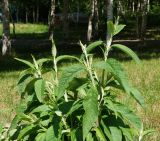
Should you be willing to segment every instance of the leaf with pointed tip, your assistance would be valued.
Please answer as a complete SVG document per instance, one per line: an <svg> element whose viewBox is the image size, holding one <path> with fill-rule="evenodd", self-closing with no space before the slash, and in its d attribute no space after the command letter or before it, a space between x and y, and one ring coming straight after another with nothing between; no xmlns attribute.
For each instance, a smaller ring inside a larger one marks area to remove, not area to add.
<svg viewBox="0 0 160 141"><path fill-rule="evenodd" d="M96 135L100 140L101 141L107 141L104 134L101 129L102 128L98 127L94 130L96 131Z"/></svg>
<svg viewBox="0 0 160 141"><path fill-rule="evenodd" d="M109 141L113 141L112 138L111 134L109 130L103 121L102 119L101 123L104 130L105 135L106 135L109 140Z"/></svg>
<svg viewBox="0 0 160 141"><path fill-rule="evenodd" d="M46 141L58 141L58 138L56 134L55 136L54 126L50 126L47 131L46 134Z"/></svg>
<svg viewBox="0 0 160 141"><path fill-rule="evenodd" d="M128 128L120 127L120 128L122 132L123 136L125 136L126 140L133 141L133 136L130 128Z"/></svg>
<svg viewBox="0 0 160 141"><path fill-rule="evenodd" d="M115 141L122 141L122 133L120 129L116 127L112 126L109 127L112 137L112 140Z"/></svg>
<svg viewBox="0 0 160 141"><path fill-rule="evenodd" d="M94 88L90 88L92 89L88 90L87 95L83 101L83 105L85 112L83 116L83 141L85 141L86 138L88 134L91 129L96 123L96 122L98 119L98 96L97 92Z"/></svg>
<svg viewBox="0 0 160 141"><path fill-rule="evenodd" d="M113 21L108 21L107 24L107 34L112 35L114 35L114 30L115 30L114 26Z"/></svg>
<svg viewBox="0 0 160 141"><path fill-rule="evenodd" d="M43 63L53 61L52 59L44 58L37 60L38 65L43 65Z"/></svg>
<svg viewBox="0 0 160 141"><path fill-rule="evenodd" d="M69 67L68 67L64 70L63 71L61 77L59 81L58 91L57 98L59 99L63 96L66 89L69 85L69 84L74 78L75 77L83 71L86 69L82 66L80 65L73 65Z"/></svg>
<svg viewBox="0 0 160 141"><path fill-rule="evenodd" d="M138 64L140 64L140 60L136 54L137 53L134 53L131 49L124 45L118 44L114 44L110 47L115 48L116 48L122 51L131 57L132 57L133 60Z"/></svg>
<svg viewBox="0 0 160 141"><path fill-rule="evenodd" d="M35 91L37 98L39 101L40 102L44 101L43 100L43 98L45 90L45 81L42 79L38 79L35 83L34 85Z"/></svg>
<svg viewBox="0 0 160 141"><path fill-rule="evenodd" d="M118 103L120 104L115 104L115 109L116 109L118 113L120 113L123 118L130 123L136 128L140 130L142 126L142 123L139 117L132 111L126 106L125 105Z"/></svg>
<svg viewBox="0 0 160 141"><path fill-rule="evenodd" d="M86 140L87 141L94 141L94 140L91 133L88 133Z"/></svg>
<svg viewBox="0 0 160 141"><path fill-rule="evenodd" d="M32 110L31 113L40 113L44 112L49 111L51 110L48 105L42 104L44 105L41 105Z"/></svg>
<svg viewBox="0 0 160 141"><path fill-rule="evenodd" d="M74 56L66 55L62 55L56 58L57 63L58 62L64 60L74 60L72 59L79 61L77 62L81 62L80 59Z"/></svg>
<svg viewBox="0 0 160 141"><path fill-rule="evenodd" d="M26 136L28 135L34 130L35 126L36 125L31 125L33 124L29 125L25 127L21 130L20 131L19 135L18 136L17 140L21 140L22 139Z"/></svg>
<svg viewBox="0 0 160 141"><path fill-rule="evenodd" d="M103 41L96 41L87 46L87 53L89 53L94 49L99 46L103 44Z"/></svg>
<svg viewBox="0 0 160 141"><path fill-rule="evenodd" d="M35 141L46 141L45 138L46 138L46 134L47 133L43 132L41 133L40 133L36 136Z"/></svg>
<svg viewBox="0 0 160 141"><path fill-rule="evenodd" d="M71 134L71 141L77 141L76 134L76 130L72 130L70 134Z"/></svg>
<svg viewBox="0 0 160 141"><path fill-rule="evenodd" d="M35 69L34 65L28 61L22 59L16 58L15 59L25 64L30 67L30 68Z"/></svg>
<svg viewBox="0 0 160 141"><path fill-rule="evenodd" d="M130 87L128 79L125 73L124 72L123 68L122 67L118 61L114 59L108 59L106 62L102 61L98 62L93 66L100 69L104 69L111 73L120 84L123 89L129 94L130 92Z"/></svg>
<svg viewBox="0 0 160 141"><path fill-rule="evenodd" d="M135 88L131 87L131 92L130 92L132 97L144 108L145 108L145 103L144 98L139 91Z"/></svg>
<svg viewBox="0 0 160 141"><path fill-rule="evenodd" d="M114 35L116 35L123 30L126 25L125 25L119 24L121 25L117 25L115 26Z"/></svg>

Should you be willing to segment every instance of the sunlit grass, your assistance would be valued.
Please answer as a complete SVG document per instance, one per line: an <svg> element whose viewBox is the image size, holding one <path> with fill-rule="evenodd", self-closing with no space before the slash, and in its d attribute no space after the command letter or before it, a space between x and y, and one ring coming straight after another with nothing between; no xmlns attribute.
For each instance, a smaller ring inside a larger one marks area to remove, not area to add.
<svg viewBox="0 0 160 141"><path fill-rule="evenodd" d="M132 105L137 112L142 118L144 123L144 127L148 129L154 129L158 131L151 136L147 137L145 141L156 141L160 140L160 134L159 136L160 128L160 64L160 58L156 58L158 59L142 60L142 65L140 66L136 65L133 61L126 61L122 63L126 70L130 80L134 86L135 86L141 91L143 96L144 96L146 104L146 109L142 109L133 101L128 97L124 96L125 97L122 96L123 100L128 103ZM16 85L20 71L13 71L11 72L0 72L0 123L4 124L10 122L13 117L15 113L17 104L19 101L19 95L17 91ZM68 63L64 64L62 65L66 67L67 67ZM50 78L50 75L46 75L46 77Z"/></svg>
<svg viewBox="0 0 160 141"><path fill-rule="evenodd" d="M44 33L48 32L48 25L40 24L33 24L27 23L29 24L20 23L16 23L15 26L15 30L16 34L31 34L38 33L36 34L40 33ZM12 35L13 33L13 26L14 25L10 24L10 29ZM0 36L2 33L2 24L0 24Z"/></svg>

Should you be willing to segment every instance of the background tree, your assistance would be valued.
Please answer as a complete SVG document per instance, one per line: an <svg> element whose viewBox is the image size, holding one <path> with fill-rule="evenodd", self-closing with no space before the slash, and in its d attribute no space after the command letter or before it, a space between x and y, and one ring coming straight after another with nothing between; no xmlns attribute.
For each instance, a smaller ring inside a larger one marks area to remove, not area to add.
<svg viewBox="0 0 160 141"><path fill-rule="evenodd" d="M68 32L70 31L68 30L69 28L69 21L68 17L69 7L69 0L63 0L63 30L64 38L68 38L69 34Z"/></svg>
<svg viewBox="0 0 160 141"><path fill-rule="evenodd" d="M91 10L88 22L88 26L87 35L87 41L90 41L92 37L93 25L92 26L93 22L94 14L95 10L94 12L95 6L95 1L93 0L91 0Z"/></svg>
<svg viewBox="0 0 160 141"><path fill-rule="evenodd" d="M2 42L3 45L2 46L2 54L4 55L8 52L6 51L10 51L10 47L11 47L9 39L10 33L10 24L9 26L10 22L10 18L9 9L9 5L8 0L2 0L2 12L3 26Z"/></svg>
<svg viewBox="0 0 160 141"><path fill-rule="evenodd" d="M50 40L53 39L54 25L55 21L54 23L55 17L55 0L51 0L51 7L50 14L49 27L49 38Z"/></svg>

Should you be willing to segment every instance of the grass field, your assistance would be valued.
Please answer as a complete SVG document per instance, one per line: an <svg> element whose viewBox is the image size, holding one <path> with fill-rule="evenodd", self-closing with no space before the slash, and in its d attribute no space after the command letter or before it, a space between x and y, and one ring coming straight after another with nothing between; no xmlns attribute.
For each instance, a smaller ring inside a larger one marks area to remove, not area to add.
<svg viewBox="0 0 160 141"><path fill-rule="evenodd" d="M40 39L47 38L47 36L46 36L48 32L48 25L40 24L30 24L16 23L15 25L15 29L16 37L13 36L13 26L11 23L10 26L11 38L15 38L22 39L20 38L31 39ZM2 24L0 24L0 35L1 37L2 29Z"/></svg>
<svg viewBox="0 0 160 141"><path fill-rule="evenodd" d="M133 61L123 61L122 63L124 66L127 72L131 82L132 82L134 86L138 87L142 94L145 98L146 104L146 109L142 110L137 104L128 97L124 96L120 97L123 102L130 103L131 105L137 112L140 115L144 122L145 128L150 129L155 129L157 132L150 136L145 139L145 141L160 141L160 85L160 56L158 59L157 56L157 52L153 54L148 54L152 57L157 57L154 59L142 60L142 64L141 66L137 66ZM16 108L18 105L20 99L19 95L17 91L16 84L17 83L19 74L23 66L20 64L17 65L15 61L14 62L10 61L11 60L7 61L0 60L0 124L4 125L12 120L16 112ZM48 37L46 35L48 30L48 25L38 24L16 24L16 38L35 39L43 39ZM78 36L73 34L74 38L77 37L75 38L81 39L81 35ZM2 28L2 24L0 24L0 35L1 37ZM13 36L12 33L12 24L11 27L11 36ZM62 33L57 33L60 35L58 35L60 38L61 34ZM68 64L63 63L66 67ZM146 34L150 36L150 32ZM158 32L155 36L159 36Z"/></svg>
<svg viewBox="0 0 160 141"><path fill-rule="evenodd" d="M159 74L160 68L160 58L156 58L158 59L142 60L142 64L141 66L137 66L133 61L126 61L122 62L129 76L130 80L134 86L135 85L140 90L145 98L146 104L146 109L142 110L137 104L128 97L123 97L121 100L125 101L123 102L131 103L131 104L137 112L142 118L144 122L144 124L147 129L149 128L157 130L157 132L147 138L145 141L159 141L160 139L160 134L159 136L160 128L160 72ZM17 82L20 71L4 71L0 72L0 123L5 124L5 123L9 123L12 119L16 111L16 108L20 98L17 92L16 84Z"/></svg>

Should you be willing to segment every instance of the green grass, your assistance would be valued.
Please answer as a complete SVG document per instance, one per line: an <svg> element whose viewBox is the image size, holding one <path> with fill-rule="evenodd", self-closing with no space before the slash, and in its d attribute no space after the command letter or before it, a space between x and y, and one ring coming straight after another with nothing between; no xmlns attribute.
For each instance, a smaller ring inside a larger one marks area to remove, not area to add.
<svg viewBox="0 0 160 141"><path fill-rule="evenodd" d="M29 39L27 38L32 39L40 39L47 38L48 26L49 25L39 24L30 24L16 23L15 26L16 38L20 39L22 38ZM11 23L10 25L11 39L13 36L13 26ZM0 24L0 37L2 33L2 24Z"/></svg>
<svg viewBox="0 0 160 141"><path fill-rule="evenodd" d="M145 141L156 141L160 140L160 135L157 133L160 132L160 79L160 72L159 74L160 66L160 59L158 58L159 59L142 60L142 64L141 66L137 66L133 61L125 61L122 63L124 66L133 85L137 87L142 93L145 98L146 104L146 108L147 109L143 110L133 101L131 101L129 97L123 96L120 98L125 102L130 103L141 117L142 117L144 124L145 128L150 129L155 129L158 131L152 135L148 137L147 137ZM18 93L17 90L16 85L20 71L6 71L0 72L0 123L4 124L10 122L14 116L16 111L16 108L20 98ZM67 67L68 63L64 64L62 64L66 67ZM48 74L46 77L50 78L49 77Z"/></svg>

